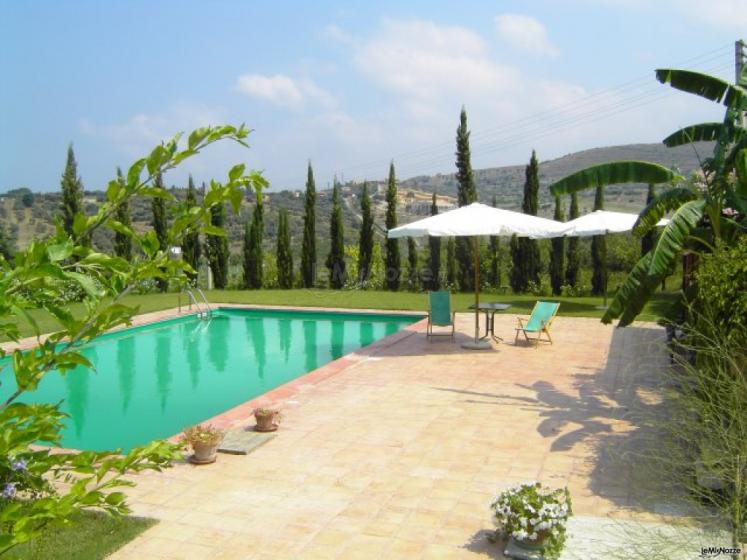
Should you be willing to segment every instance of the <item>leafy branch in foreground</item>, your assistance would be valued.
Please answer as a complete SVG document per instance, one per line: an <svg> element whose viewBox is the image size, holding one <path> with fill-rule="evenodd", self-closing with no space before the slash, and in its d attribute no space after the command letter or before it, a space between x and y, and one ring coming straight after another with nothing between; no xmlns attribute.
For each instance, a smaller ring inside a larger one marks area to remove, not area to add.
<svg viewBox="0 0 747 560"><path fill-rule="evenodd" d="M180 245L185 236L203 233L224 237L226 233L210 224L211 210L228 202L237 212L245 189L252 188L258 193L268 184L259 172L246 170L242 163L230 169L225 182L212 181L201 205L178 203L171 193L154 185L154 179L218 141L229 140L244 145L250 130L244 127L222 126L196 129L183 142L180 134L153 149L149 155L133 163L125 174L109 182L105 201L92 217L76 211L70 232L58 224L55 234L45 240L33 240L26 250L16 253L12 264L0 256L0 336L18 342L21 322L29 323L35 335L37 347L30 351L0 349L0 541L0 555L29 540L39 537L48 525L63 523L80 510L94 508L116 515L129 512L121 488L133 484L122 477L127 473L165 468L179 454L177 445L156 441L122 456L118 451L53 453L51 448L60 446L65 413L55 404L24 404L19 398L26 392L35 390L46 374L56 371L62 375L77 367L92 367L79 350L81 345L114 327L130 324L138 308L123 304L121 299L142 283L151 280L186 282L195 271L185 261L170 259L169 247ZM158 198L170 207L174 220L159 240L153 231L138 233L118 219L119 210L135 197ZM86 242L98 228L109 229L130 240L139 250L132 260L97 252ZM83 293L84 312L76 317L63 303L71 285ZM53 318L59 328L44 338L30 310L40 311Z"/></svg>

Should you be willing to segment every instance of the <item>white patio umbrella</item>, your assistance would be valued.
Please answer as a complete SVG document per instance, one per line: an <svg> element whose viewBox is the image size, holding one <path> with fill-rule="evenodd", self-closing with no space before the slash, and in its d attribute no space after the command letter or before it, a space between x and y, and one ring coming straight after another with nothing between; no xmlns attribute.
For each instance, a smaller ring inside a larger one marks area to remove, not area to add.
<svg viewBox="0 0 747 560"><path fill-rule="evenodd" d="M438 237L474 237L473 252L475 279L475 340L462 346L471 349L484 349L490 347L489 343L479 341L479 247L477 241L477 236L509 236L516 235L520 237L542 238L550 236L563 236L565 229L565 224L556 221L493 207L478 203L474 203L447 212L416 221L412 223L389 230L387 234L389 238L429 236Z"/></svg>
<svg viewBox="0 0 747 560"><path fill-rule="evenodd" d="M570 221L563 224L565 227L564 236L577 236L581 237L586 236L605 235L609 233L618 233L631 231L635 223L638 218L638 214L616 212L601 210L597 210L593 212ZM657 227L664 226L669 223L669 219L663 218L657 223Z"/></svg>
<svg viewBox="0 0 747 560"><path fill-rule="evenodd" d="M565 223L565 230L562 235L574 237L583 237L601 235L605 235L609 233L619 233L631 231L638 218L638 214L617 212L601 210L597 210ZM670 221L663 217L656 225L660 227L667 225ZM603 308L607 308L607 284L605 280L604 300ZM558 237L554 234L547 237Z"/></svg>

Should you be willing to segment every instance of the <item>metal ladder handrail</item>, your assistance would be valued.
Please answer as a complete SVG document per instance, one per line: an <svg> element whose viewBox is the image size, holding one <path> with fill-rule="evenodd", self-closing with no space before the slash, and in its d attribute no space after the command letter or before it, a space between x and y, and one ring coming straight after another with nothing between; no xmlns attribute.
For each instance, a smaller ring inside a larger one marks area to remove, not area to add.
<svg viewBox="0 0 747 560"><path fill-rule="evenodd" d="M209 303L203 291L197 286L195 286L195 289L202 299L202 300L204 304L207 309L207 316L211 318L213 310Z"/></svg>
<svg viewBox="0 0 747 560"><path fill-rule="evenodd" d="M182 292L188 296L190 308L193 304L197 310L197 314L198 318L209 317L209 310L203 310L191 289L187 287L185 287ZM181 311L181 305L180 308Z"/></svg>

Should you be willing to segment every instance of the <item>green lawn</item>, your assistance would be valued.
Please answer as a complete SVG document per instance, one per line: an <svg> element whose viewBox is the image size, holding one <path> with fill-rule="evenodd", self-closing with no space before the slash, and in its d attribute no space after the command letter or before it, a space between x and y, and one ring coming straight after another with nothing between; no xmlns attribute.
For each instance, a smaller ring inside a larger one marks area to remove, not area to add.
<svg viewBox="0 0 747 560"><path fill-rule="evenodd" d="M73 517L73 523L46 531L43 537L12 549L9 557L27 560L50 560L54 559L79 560L96 560L104 558L155 524L155 520L135 517L113 518L103 514L87 513Z"/></svg>
<svg viewBox="0 0 747 560"><path fill-rule="evenodd" d="M292 290L212 291L206 294L211 303L245 303L249 304L396 310L422 311L426 309L426 295L422 293L351 290L315 290L296 289ZM575 316L601 317L602 311L596 308L603 303L600 297L555 297L549 299L561 302L560 315ZM127 304L138 305L141 313L176 307L178 302L178 294L149 294L130 296L125 300ZM528 314L538 297L531 295L501 295L493 293L483 293L480 301L494 301L512 304L508 314ZM638 319L654 321L662 317L677 297L675 292L656 293ZM467 293L454 294L454 301L457 311L467 311L469 306L474 300L474 295ZM36 312L34 315L43 331L47 332L57 328L56 323L44 313ZM33 333L28 325L22 325L22 331L25 336ZM74 305L70 308L75 312L83 308L79 305Z"/></svg>

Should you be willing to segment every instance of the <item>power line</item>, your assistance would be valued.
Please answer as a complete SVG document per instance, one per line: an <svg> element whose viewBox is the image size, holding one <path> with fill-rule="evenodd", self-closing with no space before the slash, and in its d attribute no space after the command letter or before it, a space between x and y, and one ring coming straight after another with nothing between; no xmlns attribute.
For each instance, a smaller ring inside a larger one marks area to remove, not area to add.
<svg viewBox="0 0 747 560"><path fill-rule="evenodd" d="M648 73L613 86L594 92L567 103L555 106L497 126L471 133L474 155L484 155L528 140L546 137L560 130L571 130L668 98L675 91L670 89L663 90L659 84L650 79L652 74ZM450 140L401 153L393 158L410 174L426 169L449 158L453 159L454 142ZM695 64L702 65L721 58L726 51L734 48L730 43L686 59L672 67L691 67ZM366 175L365 171L383 168L391 159L380 159L349 166L335 172L339 174L347 174L351 177ZM701 69L702 72L721 71L723 66L712 69ZM629 94L620 99L625 92Z"/></svg>
<svg viewBox="0 0 747 560"><path fill-rule="evenodd" d="M659 90L661 86L651 81L651 74L632 79L616 86L598 91L568 103L552 107L537 113L520 118L498 126L472 133L472 139L479 139L515 128L519 125L544 120L546 115L556 115L562 111L567 111L572 108L581 109L593 103L598 103L600 99L614 95L618 95L622 92L636 88L641 83L651 84L651 90ZM453 149L453 141L447 141L399 154L394 159L399 162L430 155L446 148ZM708 62L720 57L725 50L733 47L726 45L689 59L674 66L683 66L696 60L701 64ZM361 171L384 165L383 159L360 164L346 166L345 171L350 175L358 175ZM352 173L353 169L359 173Z"/></svg>
<svg viewBox="0 0 747 560"><path fill-rule="evenodd" d="M614 104L603 110L592 108L584 113L558 116L554 121L545 121L538 123L532 128L522 130L515 134L508 136L504 136L497 141L478 143L473 147L472 152L478 155L494 152L498 149L511 145L511 143L548 135L548 133L559 129L564 130L568 129L567 124L583 124L587 121L592 122L633 109L676 95L676 90L657 88L655 90L642 93ZM728 69L730 67L722 65L707 70L710 72ZM416 163L420 165L435 161L434 157Z"/></svg>

